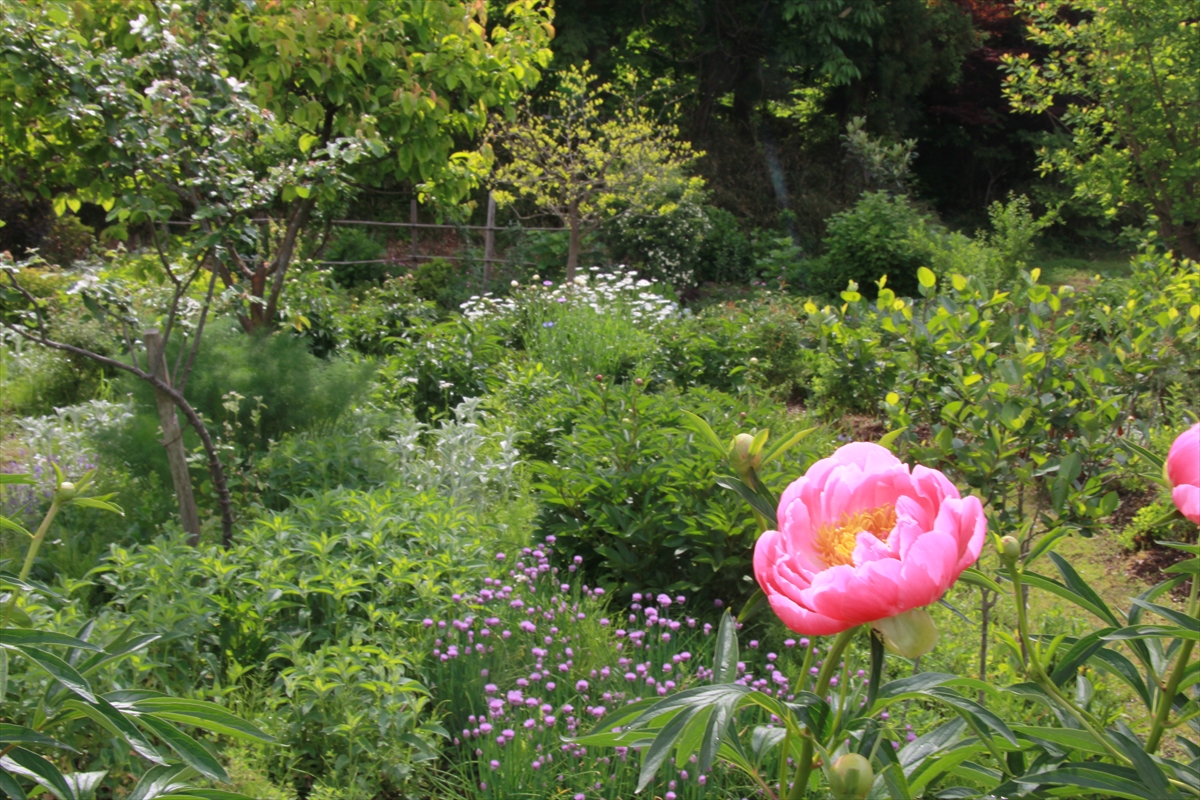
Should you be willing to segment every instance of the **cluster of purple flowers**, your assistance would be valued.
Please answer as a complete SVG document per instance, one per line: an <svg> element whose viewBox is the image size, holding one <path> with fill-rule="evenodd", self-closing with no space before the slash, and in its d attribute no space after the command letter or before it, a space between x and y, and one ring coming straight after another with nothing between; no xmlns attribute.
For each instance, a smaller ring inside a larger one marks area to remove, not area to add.
<svg viewBox="0 0 1200 800"><path fill-rule="evenodd" d="M435 700L450 712L446 723L461 766L482 797L535 796L572 796L593 800L633 796L641 760L627 748L589 749L569 739L590 732L606 714L641 699L665 696L710 680L715 627L688 614L687 597L662 591L634 593L629 606L618 613L610 607L604 588L583 586L577 573L583 559L574 556L562 568L552 565L556 539L551 535L542 546L524 548L517 554L497 554L498 571L471 591L454 595L451 618L422 620L434 658L431 679ZM807 638L786 638L776 652L751 639L737 667L737 682L788 701L821 669L820 648ZM690 774L687 768L663 775L655 796L677 800L700 796L715 779L729 797L750 793L741 775L718 764L714 776ZM861 670L841 673L845 688L834 679L832 693L861 695L868 678Z"/></svg>
<svg viewBox="0 0 1200 800"><path fill-rule="evenodd" d="M610 614L604 588L583 586L576 574L582 559L575 557L562 569L551 564L555 541L553 535L540 547L523 548L515 558L501 552L496 560L509 568L498 577L485 578L475 591L454 596L456 616L442 620L421 620L431 639L434 696L450 710L449 726L460 761L483 797L504 797L545 787L545 795L608 798L632 796L641 762L624 748L594 752L567 739L590 731L605 714L642 698L664 696L711 678L711 671L693 651L711 653L714 627L686 613L687 596L663 592L635 593L627 613ZM661 798L698 797L709 777L684 770L662 777ZM739 681L756 680L743 663Z"/></svg>

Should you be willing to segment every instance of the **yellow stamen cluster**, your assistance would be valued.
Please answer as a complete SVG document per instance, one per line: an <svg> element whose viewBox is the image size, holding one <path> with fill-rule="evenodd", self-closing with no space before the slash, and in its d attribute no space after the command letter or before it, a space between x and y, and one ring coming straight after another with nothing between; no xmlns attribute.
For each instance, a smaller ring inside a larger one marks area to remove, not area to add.
<svg viewBox="0 0 1200 800"><path fill-rule="evenodd" d="M819 528L813 546L816 552L828 566L845 565L852 565L857 534L861 532L869 533L884 542L897 523L895 507L890 503L874 509L843 514L841 520L835 525L824 525Z"/></svg>

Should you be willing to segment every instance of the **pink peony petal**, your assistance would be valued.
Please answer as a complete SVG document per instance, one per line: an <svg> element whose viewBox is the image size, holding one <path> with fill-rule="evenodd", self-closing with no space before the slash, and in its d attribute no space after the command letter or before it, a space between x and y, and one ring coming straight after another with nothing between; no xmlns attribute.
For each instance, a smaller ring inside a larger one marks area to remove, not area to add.
<svg viewBox="0 0 1200 800"><path fill-rule="evenodd" d="M903 465L901 461L888 449L877 444L866 442L856 442L841 446L830 459L841 464L855 464L865 471L874 472L881 472L891 467Z"/></svg>
<svg viewBox="0 0 1200 800"><path fill-rule="evenodd" d="M1172 500L1182 514L1194 523L1200 526L1200 486L1186 485L1175 486L1172 492Z"/></svg>
<svg viewBox="0 0 1200 800"><path fill-rule="evenodd" d="M1177 437L1170 448L1166 460L1166 469L1167 477L1173 487L1184 485L1200 486L1200 423L1197 423Z"/></svg>
<svg viewBox="0 0 1200 800"><path fill-rule="evenodd" d="M965 569L977 560L986 536L986 521L980 501L974 497L964 498L941 472L917 465L912 471L886 449L870 443L853 443L818 462L784 491L778 512L780 530L764 533L757 543L754 556L755 575L775 611L790 629L808 635L828 635L860 624L890 618L939 599ZM837 530L852 515L883 509L894 509L897 523L884 540L867 531ZM829 553L829 540L818 548L820 537L854 537L853 564L826 565L818 551Z"/></svg>

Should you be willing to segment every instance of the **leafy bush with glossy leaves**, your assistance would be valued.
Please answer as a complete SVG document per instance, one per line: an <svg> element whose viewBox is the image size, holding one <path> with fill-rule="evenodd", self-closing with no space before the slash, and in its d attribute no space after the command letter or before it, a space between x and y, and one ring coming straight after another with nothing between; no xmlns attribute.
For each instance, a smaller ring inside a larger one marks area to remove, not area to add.
<svg viewBox="0 0 1200 800"><path fill-rule="evenodd" d="M757 408L744 399L701 388L684 394L666 387L654 392L634 381L620 386L600 383L568 390L558 401L577 410L556 443L555 461L534 464L544 505L538 520L538 533L557 536L560 548L581 557L586 582L601 586L623 601L639 590L683 591L711 607L713 599L735 604L749 595L754 585L746 581L756 534L753 523L740 512L740 500L712 484L716 461L686 426L685 408L702 416L723 436L740 427L776 427L776 436L800 425L780 419L773 407ZM797 450L791 458L803 460L803 451Z"/></svg>
<svg viewBox="0 0 1200 800"><path fill-rule="evenodd" d="M917 290L916 270L928 262L928 254L917 247L909 238L910 229L924 224L924 219L904 197L890 197L886 192L864 193L853 207L830 218L822 257L807 262L806 290L818 294L834 294L846 288L849 281L857 282L859 290L873 297L877 280L886 275L890 286L899 296L914 296Z"/></svg>

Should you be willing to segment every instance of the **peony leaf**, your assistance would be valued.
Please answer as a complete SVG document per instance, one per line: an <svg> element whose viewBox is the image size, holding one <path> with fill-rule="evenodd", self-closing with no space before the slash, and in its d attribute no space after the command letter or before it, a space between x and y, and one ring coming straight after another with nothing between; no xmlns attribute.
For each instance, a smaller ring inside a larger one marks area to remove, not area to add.
<svg viewBox="0 0 1200 800"><path fill-rule="evenodd" d="M661 729L643 758L637 787L635 792L639 793L653 781L671 749L680 738L685 728L695 715L702 710L698 705L682 710L673 716ZM683 756L682 752L678 755Z"/></svg>
<svg viewBox="0 0 1200 800"><path fill-rule="evenodd" d="M1150 794L1136 772L1128 768L1097 762L1068 762L1058 767L1039 772L1028 773L1015 780L1022 785L1055 785L1074 786L1099 790L1109 797L1129 798L1133 800L1163 800L1163 796Z"/></svg>
<svg viewBox="0 0 1200 800"><path fill-rule="evenodd" d="M703 444L707 445L710 450L723 459L727 456L727 449L706 421L691 411L683 410L684 424L699 435Z"/></svg>
<svg viewBox="0 0 1200 800"><path fill-rule="evenodd" d="M78 800L78 796L59 770L54 764L33 752L18 747L13 749L0 759L0 769L6 772L20 775L33 780L60 800Z"/></svg>
<svg viewBox="0 0 1200 800"><path fill-rule="evenodd" d="M723 614L719 627L714 655L713 676L712 683L717 684L731 684L737 679L738 645L736 634L736 625L728 611Z"/></svg>
<svg viewBox="0 0 1200 800"><path fill-rule="evenodd" d="M731 476L718 476L715 482L721 487L734 491L744 499L754 510L765 518L772 528L777 528L778 525L775 506L761 495L757 493L740 480Z"/></svg>
<svg viewBox="0 0 1200 800"><path fill-rule="evenodd" d="M1172 638L1187 639L1200 642L1200 630L1194 627L1186 628L1170 626L1164 626L1149 624L1141 624L1142 625L1127 626L1105 636L1105 641L1119 641L1149 638Z"/></svg>
<svg viewBox="0 0 1200 800"><path fill-rule="evenodd" d="M156 800L161 797L168 796L179 788L190 792L181 785L180 780L190 776L192 772L191 768L184 764L172 764L155 766L145 772L126 800Z"/></svg>
<svg viewBox="0 0 1200 800"><path fill-rule="evenodd" d="M879 439L878 444L890 450L894 450L893 446L895 442L902 434L908 430L908 426L905 426L889 432Z"/></svg>
<svg viewBox="0 0 1200 800"><path fill-rule="evenodd" d="M142 715L137 718L139 723L150 730L180 756L189 766L211 780L229 784L230 779L220 762L204 747L196 740L181 731L171 723L151 715Z"/></svg>
<svg viewBox="0 0 1200 800"><path fill-rule="evenodd" d="M1093 660L1101 669L1120 678L1136 692L1148 708L1152 706L1151 698L1146 684L1141 674L1132 662L1125 655L1113 650L1104 648L1095 653Z"/></svg>
<svg viewBox="0 0 1200 800"><path fill-rule="evenodd" d="M1103 648L1104 644L1102 637L1113 631L1113 627L1104 627L1076 640L1058 662L1051 679L1055 684L1061 686L1077 674L1078 668L1089 660L1093 654Z"/></svg>
<svg viewBox="0 0 1200 800"><path fill-rule="evenodd" d="M764 467L773 461L781 457L795 445L817 429L814 427L799 431L787 439L770 450L768 454L764 456L761 462L761 466Z"/></svg>
<svg viewBox="0 0 1200 800"><path fill-rule="evenodd" d="M1146 610L1151 611L1168 620L1180 626L1187 628L1195 628L1200 627L1200 623L1194 618L1185 613L1157 604L1149 602L1140 598L1134 598L1131 603Z"/></svg>

